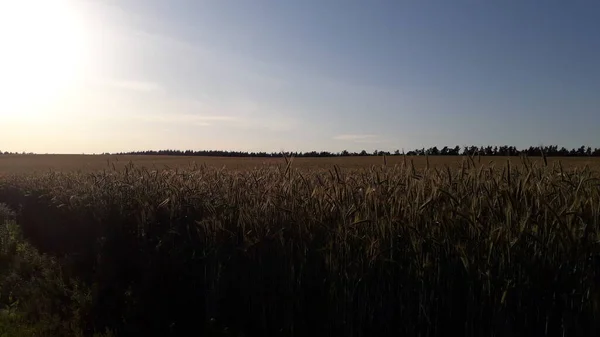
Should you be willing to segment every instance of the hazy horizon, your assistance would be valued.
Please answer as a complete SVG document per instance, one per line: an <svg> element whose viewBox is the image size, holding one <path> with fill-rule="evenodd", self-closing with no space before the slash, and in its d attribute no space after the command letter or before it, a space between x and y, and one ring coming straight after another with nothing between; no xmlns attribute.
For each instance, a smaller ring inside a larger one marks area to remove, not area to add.
<svg viewBox="0 0 600 337"><path fill-rule="evenodd" d="M445 1L300 1L86 0L26 0L0 2L0 151L54 153L93 153L167 149L262 151L387 151L449 145L508 145L520 148L539 145L600 147L600 38L600 3L588 1L505 1L501 2Z"/></svg>

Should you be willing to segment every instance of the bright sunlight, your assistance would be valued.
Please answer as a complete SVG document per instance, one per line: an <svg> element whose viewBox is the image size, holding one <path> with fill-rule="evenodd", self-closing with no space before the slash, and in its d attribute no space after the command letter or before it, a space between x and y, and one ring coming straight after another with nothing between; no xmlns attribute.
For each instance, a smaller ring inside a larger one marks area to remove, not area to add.
<svg viewBox="0 0 600 337"><path fill-rule="evenodd" d="M48 107L58 102L73 89L85 66L87 55L84 20L69 0L0 0L0 119L29 120L42 117L50 111Z"/></svg>

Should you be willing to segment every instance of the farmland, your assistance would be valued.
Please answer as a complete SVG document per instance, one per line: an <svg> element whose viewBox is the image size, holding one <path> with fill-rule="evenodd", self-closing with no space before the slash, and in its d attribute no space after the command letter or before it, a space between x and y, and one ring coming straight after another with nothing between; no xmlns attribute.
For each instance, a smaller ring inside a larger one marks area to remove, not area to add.
<svg viewBox="0 0 600 337"><path fill-rule="evenodd" d="M29 156L0 156L0 222L6 222L0 233L0 306L8 307L0 317L0 336L3 321L31 322L29 335L91 336L95 333L123 335L208 336L447 336L451 331L463 336L592 336L600 332L600 187L598 159L578 158L460 157L410 157L282 158L228 158L129 156Z"/></svg>
<svg viewBox="0 0 600 337"><path fill-rule="evenodd" d="M0 155L0 173L14 173L45 172L53 170L64 171L77 171L90 172L104 169L109 170L114 169L121 170L131 162L137 167L145 167L150 169L183 168L204 165L220 168L224 167L228 169L249 169L267 166L280 165L285 162L283 158L251 158L229 157L196 157L174 156L112 155ZM293 168L323 168L330 169L335 165L344 168L367 168L373 165L381 165L385 162L382 156L367 156L361 157L303 158L293 158ZM464 156L407 156L388 156L385 160L389 166L412 162L417 169L425 168L428 160L431 168L449 166L454 168L461 167ZM583 167L587 165L592 169L600 169L600 157L550 157L547 161L551 164L559 161L566 167ZM508 159L515 166L521 165L520 157L485 156L481 157L474 156L474 160L479 164L489 165L491 163L497 165L505 165ZM531 157L529 160L540 165L543 161L541 157Z"/></svg>

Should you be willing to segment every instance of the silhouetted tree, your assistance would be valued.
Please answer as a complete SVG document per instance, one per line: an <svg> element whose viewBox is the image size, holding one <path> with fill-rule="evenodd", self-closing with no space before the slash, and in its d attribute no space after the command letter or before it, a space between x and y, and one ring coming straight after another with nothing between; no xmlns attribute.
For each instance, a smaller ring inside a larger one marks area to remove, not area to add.
<svg viewBox="0 0 600 337"><path fill-rule="evenodd" d="M431 148L429 148L426 152L426 154L431 155L439 155L439 151L437 147L435 146Z"/></svg>
<svg viewBox="0 0 600 337"><path fill-rule="evenodd" d="M514 146L503 145L467 146L461 147L457 145L453 149L445 145L440 151L436 145L428 149L422 148L406 152L406 155L450 155L454 156L463 155L504 156L517 156L523 154L532 157L537 156L541 156L542 152L547 156L600 156L600 149L589 146L583 146L569 150L564 147L558 147L557 145L539 146L530 146L521 150L518 149ZM388 151L376 150L370 153L363 150L359 152L349 152L347 149L337 153L326 151L288 152L250 152L218 150L182 150L165 149L161 150L152 150L112 153L115 155L158 155L181 156L208 156L231 157L268 157L279 158L283 156L306 157L362 156L381 155L391 156L392 153ZM0 151L0 155L19 154L19 152ZM393 155L399 155L405 152L397 149L393 153ZM21 154L26 155L30 155L34 153L27 153L23 151ZM110 155L111 153L106 152L102 155Z"/></svg>

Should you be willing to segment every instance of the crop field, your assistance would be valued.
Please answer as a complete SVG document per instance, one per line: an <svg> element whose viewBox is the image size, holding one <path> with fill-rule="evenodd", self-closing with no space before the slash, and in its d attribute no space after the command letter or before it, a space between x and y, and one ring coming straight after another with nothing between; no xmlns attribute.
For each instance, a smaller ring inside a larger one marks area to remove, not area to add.
<svg viewBox="0 0 600 337"><path fill-rule="evenodd" d="M106 169L114 169L121 170L131 162L137 167L145 167L151 169L180 168L187 168L204 165L220 168L235 169L252 169L258 167L284 165L286 161L282 158L202 157L184 156L106 155L0 155L0 174L56 171L81 171L88 172ZM366 156L362 157L301 158L293 158L293 168L322 168L331 169L335 165L341 168L367 168L374 165L378 166L384 164L383 156ZM431 168L449 166L453 168L460 167L465 157L461 156L432 156L428 158L424 156L386 156L385 161L388 166L407 164L412 164L418 169L426 168L428 161ZM584 168L586 165L595 170L600 169L600 157L551 157L547 159L549 164L561 162L565 168L576 167ZM508 160L515 166L521 165L522 161L519 157L480 157L474 156L474 160L477 164L490 165L505 165ZM542 157L533 157L529 159L532 163L543 164Z"/></svg>
<svg viewBox="0 0 600 337"><path fill-rule="evenodd" d="M0 337L3 321L16 321L29 328L22 336L134 336L448 336L451 332L463 336L597 336L600 329L600 161L586 158L420 157L274 158L234 158L115 156L0 156L0 269Z"/></svg>

